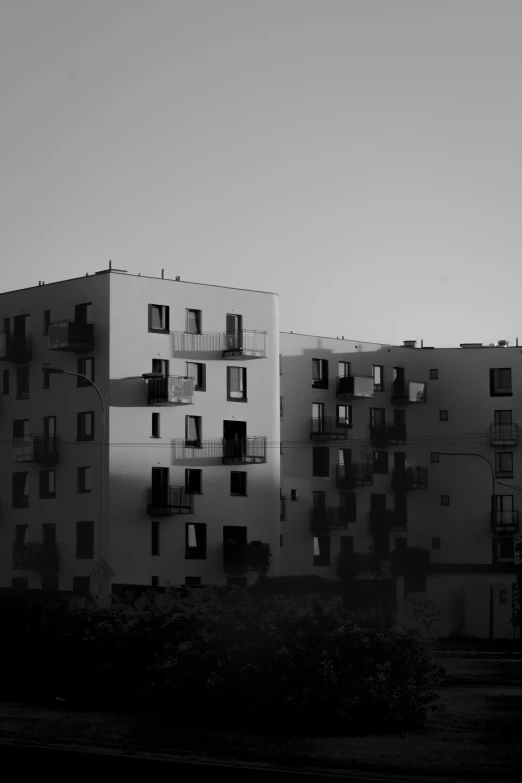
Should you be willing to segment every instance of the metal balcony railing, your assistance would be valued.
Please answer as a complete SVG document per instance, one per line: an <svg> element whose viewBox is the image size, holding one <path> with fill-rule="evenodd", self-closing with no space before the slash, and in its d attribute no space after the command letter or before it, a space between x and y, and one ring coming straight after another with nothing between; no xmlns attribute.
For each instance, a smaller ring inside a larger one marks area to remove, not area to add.
<svg viewBox="0 0 522 783"><path fill-rule="evenodd" d="M40 573L50 574L55 575L59 569L58 549L55 543L51 544L40 542L30 542L21 544L14 543L13 547L13 568L19 570L34 570Z"/></svg>
<svg viewBox="0 0 522 783"><path fill-rule="evenodd" d="M377 446L381 445L385 446L391 444L404 444L407 438L406 427L404 424L397 424L393 422L387 422L370 427L370 439L372 444Z"/></svg>
<svg viewBox="0 0 522 783"><path fill-rule="evenodd" d="M237 439L223 439L223 464L234 464L247 463L251 464L260 463L265 463L267 460L267 437L253 436Z"/></svg>
<svg viewBox="0 0 522 783"><path fill-rule="evenodd" d="M186 376L164 376L166 377L148 379L148 404L157 406L159 405L192 404L194 400L194 379Z"/></svg>
<svg viewBox="0 0 522 783"><path fill-rule="evenodd" d="M77 353L83 353L92 351L94 347L94 328L91 322L68 320L61 320L49 324L48 335L48 346L49 350L55 350L72 352Z"/></svg>
<svg viewBox="0 0 522 783"><path fill-rule="evenodd" d="M320 506L311 508L311 531L315 536L328 535L329 531L334 530L347 529L349 522L356 521L350 515L348 509L343 507L323 507Z"/></svg>
<svg viewBox="0 0 522 783"><path fill-rule="evenodd" d="M512 446L517 445L518 439L518 426L516 423L511 425L506 425L490 424L490 444L494 446Z"/></svg>
<svg viewBox="0 0 522 783"><path fill-rule="evenodd" d="M391 401L397 404L420 403L426 403L427 386L426 382L410 381L404 381L393 381L391 387Z"/></svg>
<svg viewBox="0 0 522 783"><path fill-rule="evenodd" d="M171 332L171 345L172 353L221 353L224 358L244 357L261 358L266 357L266 332L243 329L232 333L207 333L197 334L185 332Z"/></svg>
<svg viewBox="0 0 522 783"><path fill-rule="evenodd" d="M32 344L31 333L27 332L23 333L17 333L11 331L0 333L0 360L13 362L19 364L25 363L31 360L32 356Z"/></svg>
<svg viewBox="0 0 522 783"><path fill-rule="evenodd" d="M372 376L350 375L352 376L337 376L337 396L353 398L371 398L374 394L374 381Z"/></svg>
<svg viewBox="0 0 522 783"><path fill-rule="evenodd" d="M59 462L59 439L55 436L51 436L31 434L23 437L18 437L13 439L14 456L14 462L19 462L36 463L44 467L51 467Z"/></svg>
<svg viewBox="0 0 522 783"><path fill-rule="evenodd" d="M410 466L400 470L392 469L392 483L391 487L393 492L401 493L405 493L412 489L426 489L428 482L428 469L424 467L414 466Z"/></svg>
<svg viewBox="0 0 522 783"><path fill-rule="evenodd" d="M346 440L348 437L348 431L352 428L347 420L338 419L337 417L323 417L321 418L310 418L310 439L315 440Z"/></svg>
<svg viewBox="0 0 522 783"><path fill-rule="evenodd" d="M150 486L147 490L147 511L150 516L169 516L194 513L194 496L186 491L184 487L168 486L155 489Z"/></svg>
<svg viewBox="0 0 522 783"><path fill-rule="evenodd" d="M491 530L495 535L508 534L512 534L518 532L519 527L518 510L493 510L491 514Z"/></svg>
<svg viewBox="0 0 522 783"><path fill-rule="evenodd" d="M373 466L368 462L359 462L361 463L339 464L336 467L336 484L338 488L346 490L352 489L359 486L369 486L373 484Z"/></svg>

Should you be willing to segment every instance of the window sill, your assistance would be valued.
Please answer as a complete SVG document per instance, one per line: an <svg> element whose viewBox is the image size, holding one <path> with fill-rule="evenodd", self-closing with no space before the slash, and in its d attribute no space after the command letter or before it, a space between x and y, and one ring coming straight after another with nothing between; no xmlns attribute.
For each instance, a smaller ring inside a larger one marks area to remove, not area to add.
<svg viewBox="0 0 522 783"><path fill-rule="evenodd" d="M206 554L189 554L185 553L185 559L196 560L206 560Z"/></svg>
<svg viewBox="0 0 522 783"><path fill-rule="evenodd" d="M170 334L170 329L155 329L151 327L149 327L148 331L150 332L148 333L166 334Z"/></svg>
<svg viewBox="0 0 522 783"><path fill-rule="evenodd" d="M501 472L497 472L499 473L495 473L495 478L514 478L513 473L514 472L507 473Z"/></svg>
<svg viewBox="0 0 522 783"><path fill-rule="evenodd" d="M77 559L75 560L92 560L94 559L94 555L88 555L90 556L84 555L76 554L75 558Z"/></svg>
<svg viewBox="0 0 522 783"><path fill-rule="evenodd" d="M231 491L230 496L233 497L247 497L249 496L245 493L232 493Z"/></svg>
<svg viewBox="0 0 522 783"><path fill-rule="evenodd" d="M161 439L161 436L157 435L151 435L150 437L151 439L155 439L156 440Z"/></svg>
<svg viewBox="0 0 522 783"><path fill-rule="evenodd" d="M76 440L78 442L92 442L94 441L94 437L88 436L90 437L77 437Z"/></svg>
<svg viewBox="0 0 522 783"><path fill-rule="evenodd" d="M189 495L201 495L203 494L201 490L197 490L185 489L185 493Z"/></svg>
<svg viewBox="0 0 522 783"><path fill-rule="evenodd" d="M227 396L227 401L235 402L244 403L248 402L248 398L238 398Z"/></svg>
<svg viewBox="0 0 522 783"><path fill-rule="evenodd" d="M80 489L78 490L77 490L76 494L87 494L91 493L92 490L88 489Z"/></svg>
<svg viewBox="0 0 522 783"><path fill-rule="evenodd" d="M492 397L498 397L513 396L513 392L511 391L494 391L490 393L491 398Z"/></svg>
<svg viewBox="0 0 522 783"><path fill-rule="evenodd" d="M194 391L202 392L206 392L206 387L200 386L195 386L194 389Z"/></svg>

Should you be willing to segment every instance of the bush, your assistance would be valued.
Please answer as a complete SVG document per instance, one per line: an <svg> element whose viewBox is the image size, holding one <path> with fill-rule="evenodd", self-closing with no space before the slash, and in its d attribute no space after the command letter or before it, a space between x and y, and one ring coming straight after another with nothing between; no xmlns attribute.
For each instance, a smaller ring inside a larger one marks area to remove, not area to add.
<svg viewBox="0 0 522 783"><path fill-rule="evenodd" d="M43 684L51 684L55 695L95 706L148 705L186 719L260 729L346 733L421 728L439 698L435 689L441 680L441 669L433 663L428 646L414 631L394 625L387 610L349 613L337 605L325 608L318 604L305 613L286 597L254 591L217 590L159 594L152 592L135 599L118 599L109 608L61 606L44 609L39 622L18 635L13 651L31 650L33 671ZM19 670L18 684L23 685L27 662ZM11 655L11 679L18 659Z"/></svg>

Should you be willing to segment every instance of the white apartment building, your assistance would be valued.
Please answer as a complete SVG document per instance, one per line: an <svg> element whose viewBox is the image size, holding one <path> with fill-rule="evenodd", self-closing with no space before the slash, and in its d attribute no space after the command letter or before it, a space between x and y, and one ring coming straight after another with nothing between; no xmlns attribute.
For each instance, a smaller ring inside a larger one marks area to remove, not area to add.
<svg viewBox="0 0 522 783"><path fill-rule="evenodd" d="M91 275L0 295L1 465L0 586L57 588L101 595L109 583L135 585L247 583L253 581L271 553L270 573L279 574L279 330L278 295L141 276L111 269Z"/></svg>

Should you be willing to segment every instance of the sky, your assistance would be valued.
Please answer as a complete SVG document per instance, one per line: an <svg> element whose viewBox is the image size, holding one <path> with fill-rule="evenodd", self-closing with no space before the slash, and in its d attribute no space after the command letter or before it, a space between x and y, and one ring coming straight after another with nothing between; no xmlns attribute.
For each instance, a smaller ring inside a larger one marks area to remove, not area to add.
<svg viewBox="0 0 522 783"><path fill-rule="evenodd" d="M518 0L46 0L0 0L0 290L5 291L81 276L112 266L138 274L165 277L279 293L281 330L395 344L414 339L438 347L522 337L518 310L522 229L522 3Z"/></svg>

